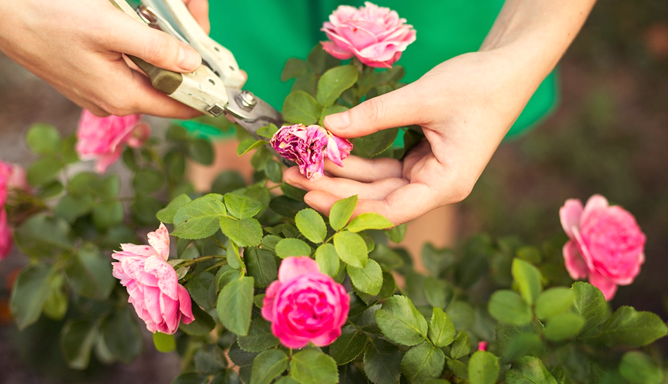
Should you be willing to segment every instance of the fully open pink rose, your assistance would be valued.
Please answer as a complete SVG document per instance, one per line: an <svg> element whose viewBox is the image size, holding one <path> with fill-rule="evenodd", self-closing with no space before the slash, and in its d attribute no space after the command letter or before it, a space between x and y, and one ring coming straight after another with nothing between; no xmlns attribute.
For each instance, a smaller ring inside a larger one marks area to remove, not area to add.
<svg viewBox="0 0 668 384"><path fill-rule="evenodd" d="M6 211L0 206L0 260L2 260L8 256L12 248L13 243L11 230L8 224L7 219Z"/></svg>
<svg viewBox="0 0 668 384"><path fill-rule="evenodd" d="M371 67L388 68L398 60L408 45L416 40L416 32L411 25L407 25L405 19L399 18L397 12L385 7L380 7L367 1L364 6L358 9L350 6L340 6L329 17L330 22L325 22L322 29L331 41L322 43L323 49L336 58L344 60L355 56L363 63Z"/></svg>
<svg viewBox="0 0 668 384"><path fill-rule="evenodd" d="M157 231L148 234L148 245L121 244L122 251L114 252L112 257L119 262L113 262L113 275L120 280L122 285L126 287L130 296L128 301L133 305L138 315L146 324L148 330L153 333L157 331L167 334L174 334L178 328L180 320L185 324L191 323L194 319L192 312L191 299L186 289L178 283L178 278L175 270L167 261L169 254L169 233L162 223Z"/></svg>
<svg viewBox="0 0 668 384"><path fill-rule="evenodd" d="M337 283L330 277L320 272L318 264L308 257L288 257L282 261L279 269L278 280L273 282L266 291L262 311L263 317L272 323L272 332L287 348L302 348L310 342L317 346L325 346L330 344L341 335L341 329L347 318L349 310L349 297L343 286Z"/></svg>
<svg viewBox="0 0 668 384"><path fill-rule="evenodd" d="M640 267L644 260L644 246L646 238L638 226L634 217L629 212L618 206L610 206L605 198L599 195L594 195L588 201L584 209L579 199L569 199L560 210L561 223L570 240L564 245L563 254L567 270L573 279L579 279L588 278L590 283L599 288L608 301L614 297L618 285L630 285L640 271Z"/></svg>
<svg viewBox="0 0 668 384"><path fill-rule="evenodd" d="M337 137L321 126L315 125L306 126L299 124L290 126L284 126L275 133L271 140L271 145L279 155L296 163L299 167L300 172L310 180L318 180L324 173L324 161L325 157L342 168L342 161L348 157L353 147L349 140Z"/></svg>
<svg viewBox="0 0 668 384"><path fill-rule="evenodd" d="M78 139L76 149L82 160L97 160L96 171L102 173L121 156L125 144L131 147L139 147L150 137L150 127L145 123L140 122L141 115L118 116L98 117L84 109L79 123L77 135Z"/></svg>

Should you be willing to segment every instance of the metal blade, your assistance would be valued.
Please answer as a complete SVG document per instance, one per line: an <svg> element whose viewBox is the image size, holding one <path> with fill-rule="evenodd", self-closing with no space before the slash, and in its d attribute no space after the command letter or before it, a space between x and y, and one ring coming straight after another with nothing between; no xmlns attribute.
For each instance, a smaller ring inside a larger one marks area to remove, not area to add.
<svg viewBox="0 0 668 384"><path fill-rule="evenodd" d="M283 125L284 121L279 111L274 108L263 100L255 96L249 91L232 88L227 88L228 94L228 104L226 108L226 116L241 126L250 133L257 137L257 130L270 124L274 124L279 128Z"/></svg>

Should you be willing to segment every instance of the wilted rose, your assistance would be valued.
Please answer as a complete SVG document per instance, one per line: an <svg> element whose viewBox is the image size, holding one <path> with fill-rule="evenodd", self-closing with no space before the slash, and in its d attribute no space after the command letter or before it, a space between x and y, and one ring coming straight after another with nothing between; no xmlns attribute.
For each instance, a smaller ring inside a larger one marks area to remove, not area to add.
<svg viewBox="0 0 668 384"><path fill-rule="evenodd" d="M411 25L407 25L405 19L399 18L397 12L385 7L380 7L367 1L364 6L358 9L350 6L340 6L329 17L330 22L325 22L322 29L331 41L322 43L323 49L336 58L344 60L355 56L363 63L371 67L388 68L397 61L408 45L416 40L416 32Z"/></svg>
<svg viewBox="0 0 668 384"><path fill-rule="evenodd" d="M6 211L0 206L0 260L6 258L9 254L12 248L13 243L12 234L11 230L7 221Z"/></svg>
<svg viewBox="0 0 668 384"><path fill-rule="evenodd" d="M102 173L121 156L125 144L134 148L140 147L150 137L150 128L147 123L140 122L141 115L118 116L98 117L84 109L79 123L77 135L78 139L76 149L82 160L97 160L96 171Z"/></svg>
<svg viewBox="0 0 668 384"><path fill-rule="evenodd" d="M9 190L17 190L30 191L31 189L27 181L25 169L15 164L2 162L0 159L0 207L4 206Z"/></svg>
<svg viewBox="0 0 668 384"><path fill-rule="evenodd" d="M348 157L353 147L349 140L337 137L321 126L316 125L304 126L302 123L290 126L285 126L281 128L276 132L271 140L271 144L278 154L285 158L294 162L299 166L300 173L310 180L318 180L324 173L324 158L326 157L338 166L343 166L342 161Z"/></svg>
<svg viewBox="0 0 668 384"><path fill-rule="evenodd" d="M113 253L112 257L119 262L113 262L113 276L120 280L122 285L127 288L129 296L129 302L133 305L137 314L146 324L148 330L153 333L157 331L167 334L174 334L178 328L180 320L185 324L191 323L194 319L192 312L191 299L186 289L178 283L178 278L175 270L167 261L169 254L169 235L165 226L161 224L158 230L148 234L148 245L121 244L122 250Z"/></svg>
<svg viewBox="0 0 668 384"><path fill-rule="evenodd" d="M645 236L638 226L633 215L619 206L610 206L605 198L599 195L594 195L588 201L584 209L579 199L569 199L560 210L561 223L570 240L564 246L563 253L567 270L573 279L579 279L588 278L590 283L600 289L607 300L613 299L618 285L630 285L638 274L645 259L644 252Z"/></svg>
<svg viewBox="0 0 668 384"><path fill-rule="evenodd" d="M267 288L262 310L262 316L272 323L272 332L287 348L302 348L310 342L317 346L325 346L330 344L340 336L342 327L347 318L349 310L349 297L343 286L335 282L331 277L320 272L318 264L314 260L304 256L284 258L279 268L278 279Z"/></svg>

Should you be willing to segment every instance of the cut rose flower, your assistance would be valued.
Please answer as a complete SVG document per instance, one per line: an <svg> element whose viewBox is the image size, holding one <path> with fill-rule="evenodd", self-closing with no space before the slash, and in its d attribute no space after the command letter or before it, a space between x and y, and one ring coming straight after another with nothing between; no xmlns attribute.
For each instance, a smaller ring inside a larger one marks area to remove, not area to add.
<svg viewBox="0 0 668 384"><path fill-rule="evenodd" d="M13 245L12 234L11 230L7 221L7 215L5 210L0 206L0 260L2 260L8 256L11 250Z"/></svg>
<svg viewBox="0 0 668 384"><path fill-rule="evenodd" d="M341 328L347 319L350 299L343 286L335 282L331 277L320 272L318 264L310 257L287 257L281 263L278 274L278 280L273 282L267 289L263 304L262 315L266 320L272 323L272 332L287 348L302 348L310 342L317 346L325 346L330 344L340 336Z"/></svg>
<svg viewBox="0 0 668 384"><path fill-rule="evenodd" d="M588 278L590 283L600 289L607 300L611 300L615 295L618 285L630 285L638 274L645 259L644 252L645 236L638 226L633 215L619 206L610 206L605 198L600 195L594 195L588 201L584 209L580 200L574 199L568 199L560 210L560 219L564 230L570 239L563 248L563 254L567 270L573 279L579 279Z"/></svg>
<svg viewBox="0 0 668 384"><path fill-rule="evenodd" d="M300 173L310 180L318 180L324 173L324 159L325 157L342 168L342 161L348 157L353 147L352 143L345 139L337 137L321 126L315 125L305 126L301 123L289 126L283 126L273 136L270 143L279 155L296 163L299 167Z"/></svg>
<svg viewBox="0 0 668 384"><path fill-rule="evenodd" d="M141 115L132 115L121 117L112 115L104 118L97 117L85 109L80 119L77 134L78 140L76 149L82 160L97 160L96 171L102 173L121 156L125 144L134 148L140 147L150 137L150 128L147 123L140 122Z"/></svg>
<svg viewBox="0 0 668 384"><path fill-rule="evenodd" d="M389 68L399 59L408 45L416 40L416 32L411 25L407 25L405 19L399 18L397 12L385 7L380 7L367 1L364 6L358 9L350 6L339 6L329 17L330 22L325 22L322 29L331 41L322 43L323 49L336 58L343 60L356 56L362 63L372 67Z"/></svg>
<svg viewBox="0 0 668 384"><path fill-rule="evenodd" d="M157 231L148 234L148 245L121 244L122 251L116 252L111 256L119 262L113 262L113 276L120 280L122 285L127 288L130 302L138 315L146 324L148 330L153 333L157 331L167 334L174 334L178 328L180 320L185 324L191 323L194 319L192 312L191 299L186 289L178 283L178 278L175 270L167 261L169 254L169 233L162 223Z"/></svg>

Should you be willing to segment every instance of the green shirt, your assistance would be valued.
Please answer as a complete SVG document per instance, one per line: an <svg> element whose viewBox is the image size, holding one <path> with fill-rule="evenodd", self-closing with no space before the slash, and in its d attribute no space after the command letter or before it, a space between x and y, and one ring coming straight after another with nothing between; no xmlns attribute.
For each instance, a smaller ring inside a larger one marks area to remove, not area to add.
<svg viewBox="0 0 668 384"><path fill-rule="evenodd" d="M335 0L210 0L211 36L234 54L241 69L247 71L248 79L245 87L280 110L293 82L282 82L280 78L285 62L292 57L304 59L318 42L326 40L326 36L320 29L332 11L342 4L357 6L364 5L362 0L339 1ZM393 9L417 30L417 40L406 49L398 63L406 68L405 82L412 82L443 61L461 54L478 50L503 5L503 0L375 0L376 4ZM509 137L518 135L545 117L557 103L557 86L553 72L540 86L508 134Z"/></svg>

